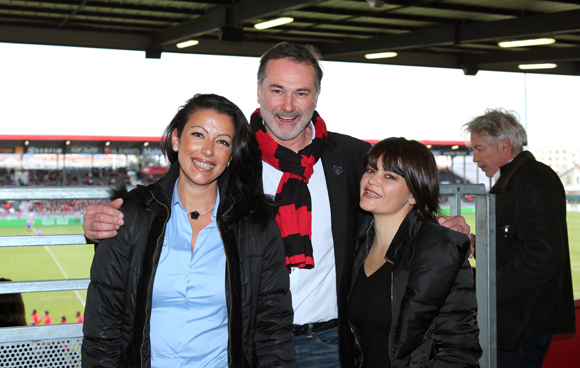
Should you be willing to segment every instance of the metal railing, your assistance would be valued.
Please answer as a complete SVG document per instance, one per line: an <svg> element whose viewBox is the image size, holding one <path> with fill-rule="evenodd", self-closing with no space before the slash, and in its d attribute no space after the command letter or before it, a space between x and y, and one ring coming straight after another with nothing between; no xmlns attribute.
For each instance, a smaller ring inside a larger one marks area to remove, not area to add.
<svg viewBox="0 0 580 368"><path fill-rule="evenodd" d="M37 352L40 346L51 346L50 342L54 340L73 339L66 346L70 350L70 344L80 345L83 336L81 323L55 325L16 327L6 327L1 329L0 342L3 350L9 349L9 344L30 344ZM108 187L0 187L0 200L5 201L51 200L72 199L80 200L85 199L108 199ZM87 290L89 279L85 279L72 279L32 281L16 281L0 283L0 294L62 291L79 290ZM16 236L0 236L0 247L50 246L57 245L67 245L86 244L84 234L76 234L72 235L38 235ZM6 358L0 359L0 363L9 364L2 359L8 359L7 354L0 354ZM46 350L41 356L47 356ZM15 367L23 362L17 362Z"/></svg>
<svg viewBox="0 0 580 368"><path fill-rule="evenodd" d="M476 237L477 241L476 258L479 265L476 269L476 292L478 304L478 321L480 329L480 343L484 352L480 362L481 367L495 368L497 351L496 334L495 257L495 196L486 194L484 185L459 185L447 184L441 186L441 195L450 196L450 215L461 215L462 196L471 195L475 196ZM12 350L21 352L15 354L32 354L30 359L45 359L45 357L56 355L66 361L66 366L80 366L80 346L82 342L82 323L41 326L11 327L1 328L0 339L0 356L9 357ZM108 187L0 187L0 200L104 199L108 198ZM78 290L87 289L90 279L69 279L63 280L8 282L0 283L0 294ZM77 235L52 235L8 236L0 237L0 247L12 247L85 244L84 234ZM0 364L4 363L8 368L22 366L22 361L15 361L13 365L4 358L0 358ZM61 353L50 353L49 348ZM22 346L29 347L22 352Z"/></svg>
<svg viewBox="0 0 580 368"><path fill-rule="evenodd" d="M462 197L468 195L473 195L475 199L475 221L476 245L475 256L477 264L476 269L476 294L478 305L478 322L480 330L479 338L483 353L480 363L481 367L495 368L497 364L497 348L496 285L496 236L495 232L496 220L495 194L486 194L484 184L470 184L456 185L441 185L440 195L450 195L450 215L461 215Z"/></svg>

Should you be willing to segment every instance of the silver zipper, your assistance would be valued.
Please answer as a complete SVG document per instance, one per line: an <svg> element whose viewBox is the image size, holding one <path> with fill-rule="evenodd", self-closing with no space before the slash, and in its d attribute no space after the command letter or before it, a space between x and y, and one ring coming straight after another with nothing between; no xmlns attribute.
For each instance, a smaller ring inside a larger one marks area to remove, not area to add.
<svg viewBox="0 0 580 368"><path fill-rule="evenodd" d="M394 287L394 268L391 272L391 291L390 295L391 299L391 326L389 336L388 354L389 356L391 366L393 365L392 348L391 350L392 344L392 340L394 333L394 329L393 327L395 322L394 317L394 299L393 295ZM394 266L394 262L392 262L385 257L386 261L390 263Z"/></svg>
<svg viewBox="0 0 580 368"><path fill-rule="evenodd" d="M153 269L149 283L148 289L148 293L147 304L151 303L151 294L152 290L151 286L155 276L155 271L157 267L157 264L155 264ZM140 349L141 363L141 367L145 366L144 365L143 348L146 338L145 333L146 325L145 323L143 330L143 336L142 343ZM157 244L153 259L155 259L157 255L159 248L159 242L161 238L161 235L165 234L166 225L169 219L168 215L163 226L163 230L157 240ZM154 195L151 193L152 198L158 203L164 207L169 215L169 210L167 206L163 203L156 199ZM149 309L147 305L145 310L146 316L145 322L149 320Z"/></svg>
<svg viewBox="0 0 580 368"><path fill-rule="evenodd" d="M364 361L364 355L359 341L352 327L352 325L349 320L349 327L361 354L361 359L359 364L359 368L363 366L362 365ZM353 286L361 266L364 265L364 260L357 268L354 273L351 281L351 285L348 296L347 297L347 303L348 303L350 296L352 292ZM366 239L365 237L366 242L367 258L368 256L369 251L368 238L369 232L374 222L373 220L369 226L366 232Z"/></svg>
<svg viewBox="0 0 580 368"><path fill-rule="evenodd" d="M232 312L230 307L231 301L233 297L232 295L231 280L230 264L226 247L224 242L222 236L219 226L220 222L220 219L224 217L228 213L233 209L233 204L217 221L218 233L222 242L225 256L226 258L226 266L228 278L227 279L228 284L229 296L230 303L227 303L228 313L228 366L231 366L232 363L229 357L232 356L230 349L231 349L229 342L230 337L232 336L231 331L231 314Z"/></svg>

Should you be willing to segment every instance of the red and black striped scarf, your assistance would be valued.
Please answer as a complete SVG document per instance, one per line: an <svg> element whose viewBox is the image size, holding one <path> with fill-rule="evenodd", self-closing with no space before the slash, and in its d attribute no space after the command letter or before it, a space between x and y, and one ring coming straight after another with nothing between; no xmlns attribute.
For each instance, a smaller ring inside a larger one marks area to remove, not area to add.
<svg viewBox="0 0 580 368"><path fill-rule="evenodd" d="M311 241L312 231L312 209L311 196L307 184L313 172L313 167L320 158L325 148L327 140L327 131L325 123L315 110L313 114L312 121L315 127L315 137L309 145L297 153L275 142L267 132L260 113L260 108L252 114L250 122L251 128L256 136L261 152L262 160L283 172L276 194L276 199L280 205L276 218L284 243L287 267L314 268L313 250Z"/></svg>

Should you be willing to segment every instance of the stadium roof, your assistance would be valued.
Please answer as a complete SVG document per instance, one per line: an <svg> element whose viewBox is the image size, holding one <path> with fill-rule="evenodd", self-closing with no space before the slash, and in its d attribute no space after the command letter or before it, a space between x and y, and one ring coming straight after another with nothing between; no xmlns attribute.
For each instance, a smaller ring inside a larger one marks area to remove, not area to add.
<svg viewBox="0 0 580 368"><path fill-rule="evenodd" d="M325 60L434 67L459 68L469 75L485 70L519 72L518 64L557 63L554 69L530 70L525 72L570 75L580 75L580 0L422 0L216 0L194 1L144 0L50 0L44 1L0 0L0 42L89 47L145 51L146 57L157 58L164 52L192 53L257 57L276 43L284 40L311 43L320 47ZM555 38L556 42L550 45L514 48L499 48L498 41L529 39L541 37ZM294 23L262 30L255 29L254 24L279 17L293 17ZM365 54L386 51L398 52L397 58L365 60ZM199 40L198 46L178 49L176 43L192 39Z"/></svg>
<svg viewBox="0 0 580 368"><path fill-rule="evenodd" d="M30 135L0 135L0 153L9 154L37 153L48 154L60 154L64 153L71 154L133 154L152 155L161 154L160 147L160 137L136 137L102 136ZM469 149L464 141L445 141L423 140L421 142L428 146L436 155L444 155L453 156L469 154ZM365 140L373 145L379 140Z"/></svg>

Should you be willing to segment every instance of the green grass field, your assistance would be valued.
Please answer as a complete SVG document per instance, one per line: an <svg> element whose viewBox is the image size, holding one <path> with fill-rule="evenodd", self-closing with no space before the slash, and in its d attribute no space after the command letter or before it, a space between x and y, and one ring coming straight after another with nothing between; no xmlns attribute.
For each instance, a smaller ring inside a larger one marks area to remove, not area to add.
<svg viewBox="0 0 580 368"><path fill-rule="evenodd" d="M93 245L74 245L70 246L32 247L6 247L0 248L0 277L10 278L15 281L60 279L69 278L88 278L94 250ZM23 294L28 319L32 309L36 309L41 316L44 310L48 310L53 319L53 323L60 323L60 316L65 315L70 322L76 321L75 316L76 311L83 312L86 291L77 291L36 293L27 293ZM580 213L569 212L567 217L571 258L574 295L575 299L580 299ZM49 226L40 228L44 234L69 234L82 233L82 226ZM25 235L26 228L0 227L0 236L11 235ZM474 215L466 215L466 221L474 228ZM50 255L51 251L55 258Z"/></svg>
<svg viewBox="0 0 580 368"><path fill-rule="evenodd" d="M567 212L567 223L569 242L573 287L575 299L580 299L580 213L576 212ZM471 227L473 232L475 228L475 214L466 214L465 217L466 221Z"/></svg>
<svg viewBox="0 0 580 368"><path fill-rule="evenodd" d="M93 245L78 245L41 247L6 247L0 248L0 277L10 278L14 281L41 280L49 280L71 278L88 278L94 250ZM79 311L83 314L86 291L80 290L78 291L48 292L42 293L22 293L24 301L28 320L32 309L36 309L42 318L43 311L48 310L53 319L53 323L60 323L60 317L64 315L69 322L76 322L75 312ZM74 234L82 233L82 226L55 226L39 227L43 234ZM26 231L25 227L0 227L0 236L9 235L25 235ZM50 255L51 251L55 258Z"/></svg>

